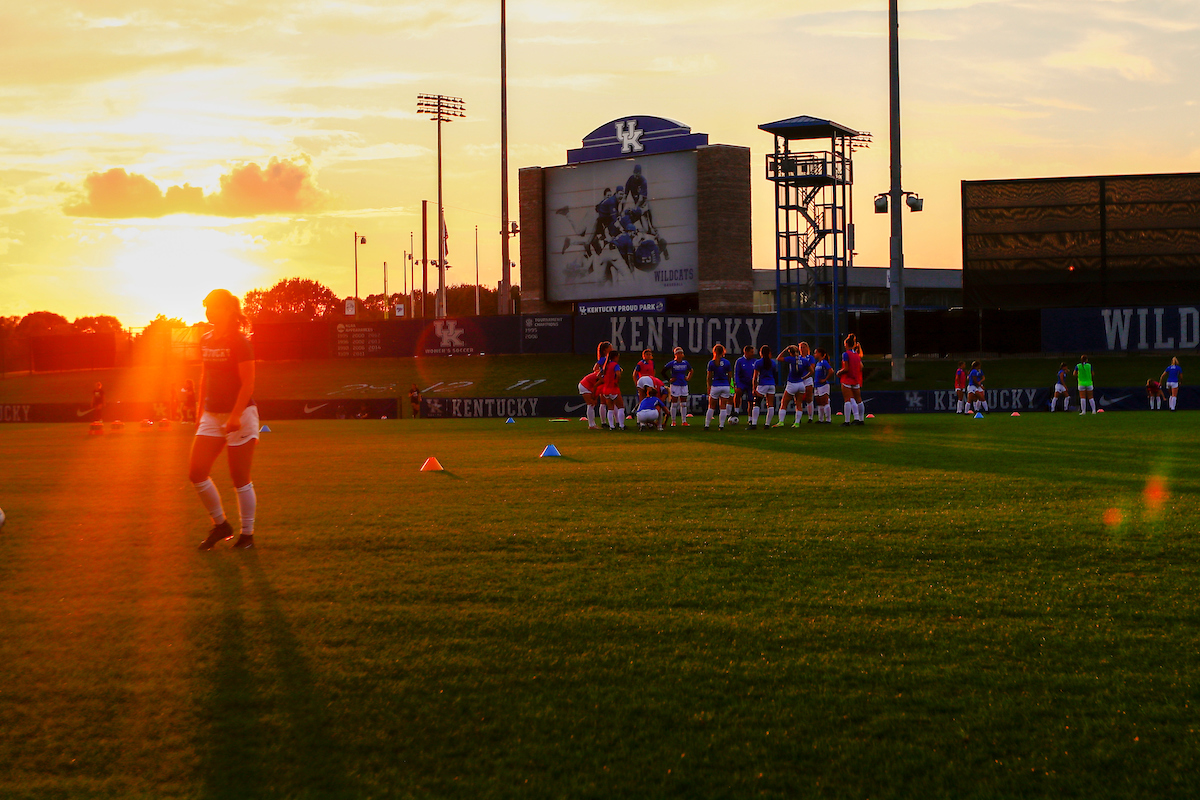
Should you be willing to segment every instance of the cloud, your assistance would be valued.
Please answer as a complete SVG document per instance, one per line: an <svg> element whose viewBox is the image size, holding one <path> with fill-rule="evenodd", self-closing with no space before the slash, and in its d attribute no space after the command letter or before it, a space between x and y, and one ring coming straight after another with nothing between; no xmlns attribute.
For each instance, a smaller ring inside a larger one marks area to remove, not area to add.
<svg viewBox="0 0 1200 800"><path fill-rule="evenodd" d="M264 169L254 162L241 165L220 177L220 189L207 196L200 187L172 185L164 192L148 177L116 167L103 173L92 173L84 181L85 200L66 205L63 210L70 216L109 218L153 218L182 213L235 217L246 217L262 215L303 213L320 209L328 199L328 194L316 186L311 173L311 166L307 158L295 161L272 158Z"/></svg>
<svg viewBox="0 0 1200 800"><path fill-rule="evenodd" d="M1047 65L1079 71L1096 70L1114 70L1128 80L1162 80L1163 76L1149 58L1126 51L1127 39L1115 34L1092 32L1078 47L1073 50L1052 55L1044 60Z"/></svg>

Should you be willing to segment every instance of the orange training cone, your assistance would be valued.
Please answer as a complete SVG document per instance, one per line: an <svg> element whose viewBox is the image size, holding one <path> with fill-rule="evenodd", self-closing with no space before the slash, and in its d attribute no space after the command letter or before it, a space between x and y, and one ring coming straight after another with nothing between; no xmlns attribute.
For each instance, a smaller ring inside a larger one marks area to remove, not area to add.
<svg viewBox="0 0 1200 800"><path fill-rule="evenodd" d="M437 459L436 457L430 456L424 463L420 470L421 471L444 471L444 469Z"/></svg>

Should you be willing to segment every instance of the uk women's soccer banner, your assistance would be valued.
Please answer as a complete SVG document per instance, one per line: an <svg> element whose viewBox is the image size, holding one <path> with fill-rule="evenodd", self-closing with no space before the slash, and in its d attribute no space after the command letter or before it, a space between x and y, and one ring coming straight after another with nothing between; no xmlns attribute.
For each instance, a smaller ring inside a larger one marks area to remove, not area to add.
<svg viewBox="0 0 1200 800"><path fill-rule="evenodd" d="M1042 351L1050 353L1075 353L1117 351L1189 350L1200 346L1200 309L1194 306L1180 307L1126 307L1047 309L1042 310Z"/></svg>

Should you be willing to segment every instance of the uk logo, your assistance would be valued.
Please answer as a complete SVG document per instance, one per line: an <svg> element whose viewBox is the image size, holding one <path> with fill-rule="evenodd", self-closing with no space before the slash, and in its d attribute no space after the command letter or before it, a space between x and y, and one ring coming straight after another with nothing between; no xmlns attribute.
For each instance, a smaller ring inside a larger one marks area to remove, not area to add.
<svg viewBox="0 0 1200 800"><path fill-rule="evenodd" d="M640 140L645 131L637 128L637 119L615 122L617 140L621 143L621 153L626 154L632 152L642 152L645 148Z"/></svg>
<svg viewBox="0 0 1200 800"><path fill-rule="evenodd" d="M908 411L923 411L925 408L925 398L922 392L911 392L905 392L906 405Z"/></svg>
<svg viewBox="0 0 1200 800"><path fill-rule="evenodd" d="M464 330L459 328L456 320L451 319L446 321L439 320L434 323L434 333L440 338L440 345L442 348L465 347L463 339Z"/></svg>

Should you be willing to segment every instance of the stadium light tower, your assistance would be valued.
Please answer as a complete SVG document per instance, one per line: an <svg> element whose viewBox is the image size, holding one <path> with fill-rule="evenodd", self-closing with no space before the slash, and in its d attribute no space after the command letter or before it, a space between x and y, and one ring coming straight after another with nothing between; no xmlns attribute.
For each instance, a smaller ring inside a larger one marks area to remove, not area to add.
<svg viewBox="0 0 1200 800"><path fill-rule="evenodd" d="M499 302L504 314L511 313L510 291L511 281L510 256L510 241L511 237L509 221L508 180L507 90L506 33L506 0L501 0L500 8L501 14L500 34L501 108L501 164L502 178L501 182L502 260L502 273Z"/></svg>
<svg viewBox="0 0 1200 800"><path fill-rule="evenodd" d="M354 258L355 280L354 305L354 318L357 319L359 310L358 263L357 250L358 244L366 244L366 240L365 236L361 236L355 230L354 235Z"/></svg>
<svg viewBox="0 0 1200 800"><path fill-rule="evenodd" d="M438 272L439 284L435 316L446 317L445 279L446 259L445 251L446 244L442 179L442 139L441 128L443 122L450 122L457 118L465 117L465 106L461 98L440 95L418 94L417 113L428 114L437 124L437 174L438 196Z"/></svg>

